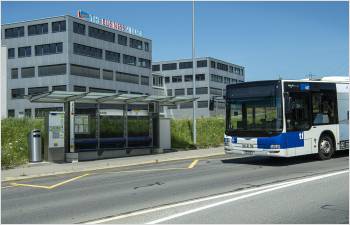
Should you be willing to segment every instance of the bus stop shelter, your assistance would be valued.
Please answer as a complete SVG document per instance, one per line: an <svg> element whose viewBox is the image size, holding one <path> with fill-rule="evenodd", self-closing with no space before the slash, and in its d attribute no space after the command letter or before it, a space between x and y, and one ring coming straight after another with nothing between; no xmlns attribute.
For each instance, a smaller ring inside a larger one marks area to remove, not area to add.
<svg viewBox="0 0 350 225"><path fill-rule="evenodd" d="M162 135L166 134L170 134L170 122L168 118L161 118L160 113L162 106L173 106L184 103L193 102L195 98L180 96L159 96L132 94L100 93L94 92L77 92L53 91L33 96L26 97L32 102L37 103L62 103L64 106L64 112L50 112L48 116L45 120L45 128L48 134L44 144L44 155L46 160L55 162L68 161L68 162L77 161L128 156L132 155L151 154L157 151L163 147L161 143ZM57 120L57 115L61 115L60 120ZM61 146L59 143L61 137ZM58 124L61 119L62 123Z"/></svg>

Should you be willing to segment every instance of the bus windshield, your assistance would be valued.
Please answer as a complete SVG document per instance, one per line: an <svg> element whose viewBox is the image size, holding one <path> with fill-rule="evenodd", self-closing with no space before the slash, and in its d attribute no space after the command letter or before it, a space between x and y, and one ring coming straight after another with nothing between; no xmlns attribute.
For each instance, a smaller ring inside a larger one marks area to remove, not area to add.
<svg viewBox="0 0 350 225"><path fill-rule="evenodd" d="M259 136L272 136L282 131L283 127L281 96L278 84L274 83L264 85L243 87L243 85L235 87L233 85L232 90L228 90L226 110L227 110L226 121L226 131L227 135L256 137Z"/></svg>

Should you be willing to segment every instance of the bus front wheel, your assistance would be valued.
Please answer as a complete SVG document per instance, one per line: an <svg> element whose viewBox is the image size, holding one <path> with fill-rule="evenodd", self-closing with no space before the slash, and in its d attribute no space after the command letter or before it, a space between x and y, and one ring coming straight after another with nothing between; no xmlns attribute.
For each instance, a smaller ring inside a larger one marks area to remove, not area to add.
<svg viewBox="0 0 350 225"><path fill-rule="evenodd" d="M333 156L334 152L334 147L333 142L331 137L327 135L322 135L320 139L319 138L318 149L318 156L321 160L325 160L329 159Z"/></svg>

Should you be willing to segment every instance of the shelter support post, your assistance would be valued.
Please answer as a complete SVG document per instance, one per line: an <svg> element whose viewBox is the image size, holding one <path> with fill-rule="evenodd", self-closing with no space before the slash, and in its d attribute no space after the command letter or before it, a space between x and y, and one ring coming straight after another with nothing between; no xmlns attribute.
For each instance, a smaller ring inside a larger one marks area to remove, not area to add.
<svg viewBox="0 0 350 225"><path fill-rule="evenodd" d="M127 123L128 119L128 114L127 116L128 110L128 105L126 102L123 107L123 113L124 127L123 125L124 129L123 134L125 141L125 148L128 148L128 121Z"/></svg>
<svg viewBox="0 0 350 225"><path fill-rule="evenodd" d="M70 101L65 103L66 112L65 116L69 123L67 127L66 131L68 131L66 137L69 137L69 141L66 142L69 147L69 150L66 154L65 159L66 157L66 162L77 162L78 160L78 154L75 149L75 103L74 101Z"/></svg>
<svg viewBox="0 0 350 225"><path fill-rule="evenodd" d="M101 148L100 147L100 103L97 103L96 116L96 131L97 147L97 148L99 152Z"/></svg>

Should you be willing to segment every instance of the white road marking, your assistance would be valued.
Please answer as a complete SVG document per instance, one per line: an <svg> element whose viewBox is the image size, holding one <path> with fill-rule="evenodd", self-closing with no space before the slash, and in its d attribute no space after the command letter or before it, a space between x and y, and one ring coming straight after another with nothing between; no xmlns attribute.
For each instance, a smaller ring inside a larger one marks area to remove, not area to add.
<svg viewBox="0 0 350 225"><path fill-rule="evenodd" d="M161 206L149 209L141 210L130 213L125 214L112 217L105 218L87 222L86 224L97 224L104 223L112 221L126 218L145 214L163 210L192 204L216 199L241 194L262 190L293 184L297 184L301 182L301 180L305 180L305 178L304 178L302 179L289 181L268 185L267 185L255 188L251 188L239 191L235 191L222 194L220 194L208 197L205 197L193 200L177 203L171 205ZM330 174L325 174L329 176L335 174L335 175L340 174L347 172L349 171L347 169L346 171L342 171ZM307 179L315 178L316 177L312 177L310 178L306 178ZM154 222L153 220L152 222L148 222L150 223ZM320 175L323 176L325 175ZM320 179L322 178L317 178Z"/></svg>
<svg viewBox="0 0 350 225"><path fill-rule="evenodd" d="M281 189L300 184L317 180L323 179L329 177L338 175L346 173L349 173L349 169L344 171L336 172L323 175L316 176L309 178L305 178L297 180L291 183L278 186L271 188L240 196L222 201L204 206L193 209L180 213L175 214L146 223L147 224L153 224L162 223L169 220L187 215L200 211L219 206L225 204L233 202L238 200L243 199L262 194L276 190Z"/></svg>

